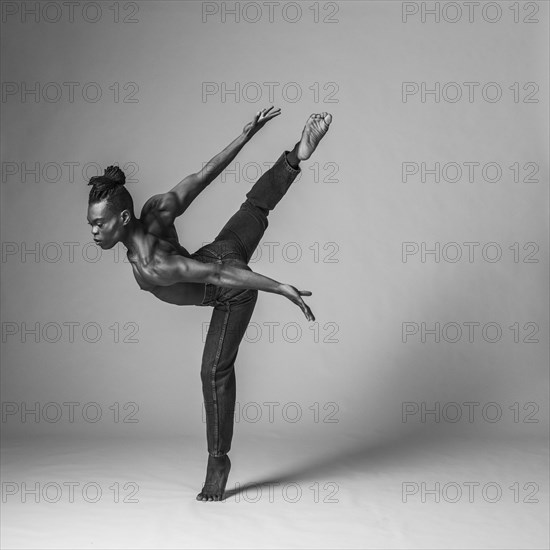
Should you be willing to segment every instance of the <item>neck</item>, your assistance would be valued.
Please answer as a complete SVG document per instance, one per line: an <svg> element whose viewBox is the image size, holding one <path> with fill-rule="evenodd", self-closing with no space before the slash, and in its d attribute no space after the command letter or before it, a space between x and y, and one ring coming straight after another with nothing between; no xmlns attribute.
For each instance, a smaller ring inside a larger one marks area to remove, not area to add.
<svg viewBox="0 0 550 550"><path fill-rule="evenodd" d="M141 223L138 219L134 217L127 226L127 230L126 237L122 239L122 242L127 249L130 255L136 254L140 247L140 243L144 240L143 239L145 232Z"/></svg>

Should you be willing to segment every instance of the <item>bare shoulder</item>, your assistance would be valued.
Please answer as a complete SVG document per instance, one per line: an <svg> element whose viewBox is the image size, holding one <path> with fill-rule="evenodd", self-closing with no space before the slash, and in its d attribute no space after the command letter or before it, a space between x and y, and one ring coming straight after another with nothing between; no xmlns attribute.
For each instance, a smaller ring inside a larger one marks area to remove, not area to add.
<svg viewBox="0 0 550 550"><path fill-rule="evenodd" d="M166 238L177 239L177 235L174 224L174 213L177 206L177 199L173 193L169 192L155 195L146 201L141 210L140 218L150 233Z"/></svg>
<svg viewBox="0 0 550 550"><path fill-rule="evenodd" d="M142 218L150 214L154 214L158 215L164 213L169 212L177 207L177 196L172 192L167 192L154 195L147 200L142 207L141 216Z"/></svg>

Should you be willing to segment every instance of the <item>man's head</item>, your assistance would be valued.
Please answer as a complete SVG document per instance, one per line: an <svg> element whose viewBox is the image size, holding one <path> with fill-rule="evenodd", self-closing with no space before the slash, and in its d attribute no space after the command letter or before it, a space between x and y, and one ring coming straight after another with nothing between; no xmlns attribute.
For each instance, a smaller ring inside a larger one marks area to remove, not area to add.
<svg viewBox="0 0 550 550"><path fill-rule="evenodd" d="M134 210L132 197L125 187L125 174L119 167L109 166L104 172L104 176L97 176L90 178L88 185L92 186L89 196L87 219L92 228L93 238L102 249L109 249L126 237L128 230L128 224L134 220Z"/></svg>

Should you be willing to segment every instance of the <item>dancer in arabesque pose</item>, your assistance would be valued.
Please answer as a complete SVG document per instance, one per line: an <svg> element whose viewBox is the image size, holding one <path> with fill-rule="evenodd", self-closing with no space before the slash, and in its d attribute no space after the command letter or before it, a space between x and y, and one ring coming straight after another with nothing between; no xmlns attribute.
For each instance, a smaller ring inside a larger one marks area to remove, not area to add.
<svg viewBox="0 0 550 550"><path fill-rule="evenodd" d="M209 501L222 500L231 465L228 455L232 440L236 391L234 365L240 344L252 315L259 290L284 296L299 307L310 322L315 320L312 311L301 297L313 294L253 272L248 264L268 225L268 215L285 194L300 171L300 162L309 158L329 128L333 116L328 113L312 114L307 120L300 139L290 151L285 150L271 168L261 176L246 195L246 199L213 241L191 254L180 244L174 224L175 218L182 215L194 200L230 163L242 148L266 123L280 114L280 109L270 108L259 111L238 137L199 171L186 177L168 192L155 195L144 203L140 218L135 217L132 197L125 187L125 175L119 167L109 165L103 176L91 177L87 216L94 240L102 249L110 249L120 242L127 248L127 256L139 286L163 301L178 305L213 306L213 311L202 357L201 374L206 420L208 459L206 481L196 500Z"/></svg>

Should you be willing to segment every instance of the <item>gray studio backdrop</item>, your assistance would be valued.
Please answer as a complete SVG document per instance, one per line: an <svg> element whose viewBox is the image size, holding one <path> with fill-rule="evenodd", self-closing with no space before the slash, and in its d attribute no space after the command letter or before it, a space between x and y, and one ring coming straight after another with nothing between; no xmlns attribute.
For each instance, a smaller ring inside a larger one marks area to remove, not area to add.
<svg viewBox="0 0 550 550"><path fill-rule="evenodd" d="M134 436L203 434L199 368L210 308L170 306L139 290L122 246L102 252L94 246L86 219L88 178L112 163L125 168L138 215L146 198L168 190L224 148L261 107L281 107L282 115L267 125L176 223L182 244L192 252L213 239L260 174L299 138L304 122L312 112L332 112L332 128L276 210L251 269L314 294L306 300L318 319L309 324L295 305L280 297L262 292L237 360L238 434L400 437L416 432L544 435L547 428L548 333L548 3L538 2L535 10L505 2L468 8L463 4L418 2L137 2L77 2L71 10L61 2L5 2L2 7L2 429L7 436L52 434Z"/></svg>

